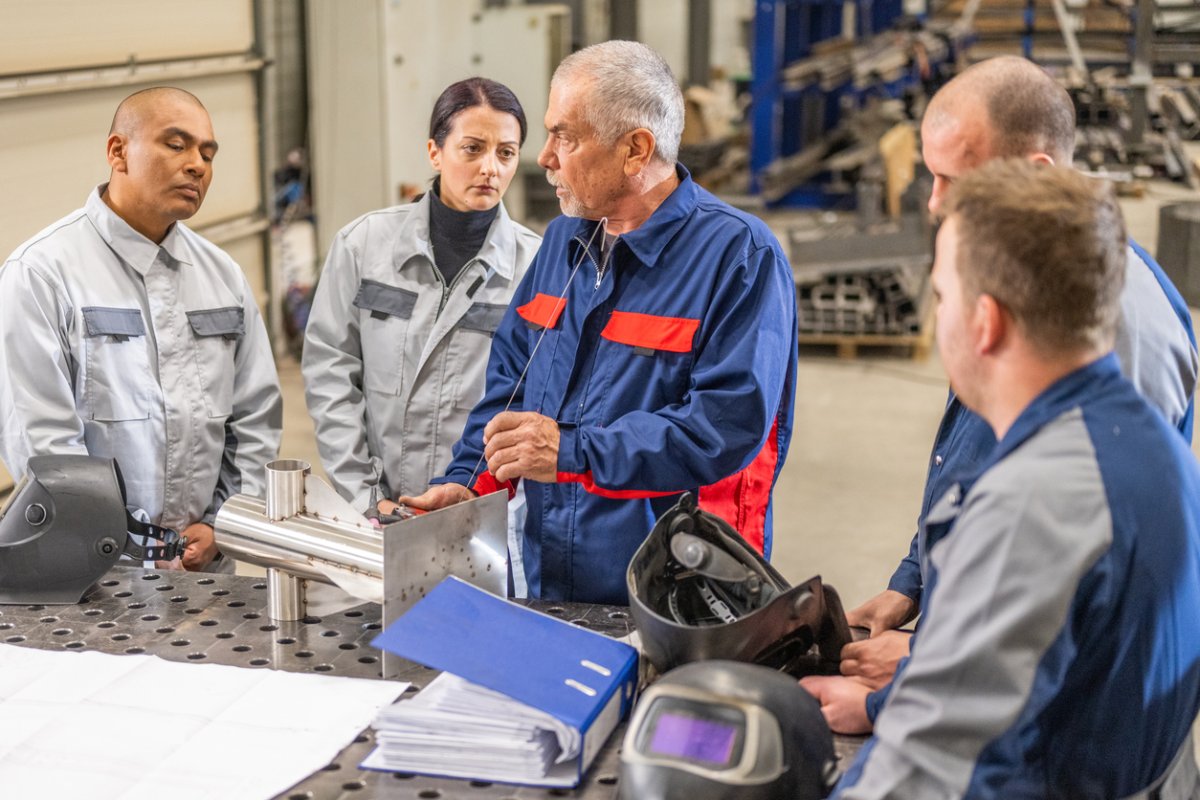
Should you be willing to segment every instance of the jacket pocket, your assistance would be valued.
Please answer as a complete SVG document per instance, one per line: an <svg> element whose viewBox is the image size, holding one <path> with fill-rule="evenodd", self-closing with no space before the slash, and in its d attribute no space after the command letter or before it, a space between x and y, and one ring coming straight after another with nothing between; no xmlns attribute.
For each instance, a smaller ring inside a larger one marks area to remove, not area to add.
<svg viewBox="0 0 1200 800"><path fill-rule="evenodd" d="M187 316L194 338L194 357L209 416L215 418L226 418L232 414L236 351L238 340L245 334L244 309L235 306L188 311Z"/></svg>
<svg viewBox="0 0 1200 800"><path fill-rule="evenodd" d="M694 337L699 325L699 320L684 318L658 316L633 312L613 311L601 335L605 339L635 348L635 354L650 355L657 351L687 353L692 350Z"/></svg>
<svg viewBox="0 0 1200 800"><path fill-rule="evenodd" d="M399 394L402 387L407 332L418 298L418 293L376 281L363 279L352 304L361 311L360 340L363 364L363 388L368 390L390 394Z"/></svg>
<svg viewBox="0 0 1200 800"><path fill-rule="evenodd" d="M465 330L475 331L486 334L491 337L498 328L509 306L502 304L475 303L467 311L459 322L458 327Z"/></svg>
<svg viewBox="0 0 1200 800"><path fill-rule="evenodd" d="M140 309L86 307L82 310L85 338L85 413L88 418L99 421L112 422L147 419L155 385L149 366L145 323Z"/></svg>

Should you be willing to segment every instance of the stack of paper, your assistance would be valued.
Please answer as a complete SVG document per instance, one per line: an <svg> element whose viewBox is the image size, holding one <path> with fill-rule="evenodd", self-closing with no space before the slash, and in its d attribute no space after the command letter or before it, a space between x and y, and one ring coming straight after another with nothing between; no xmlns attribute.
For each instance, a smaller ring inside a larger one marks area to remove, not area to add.
<svg viewBox="0 0 1200 800"><path fill-rule="evenodd" d="M365 768L439 775L553 787L574 787L632 703L637 681L637 652L632 647L559 619L513 604L455 578L447 578L376 638L374 645L444 673L414 698L381 711L375 723L378 745L362 764Z"/></svg>
<svg viewBox="0 0 1200 800"><path fill-rule="evenodd" d="M384 709L375 720L376 740L380 747L379 762L389 770L430 772L453 777L481 777L500 782L522 782L543 780L554 764L577 758L580 750L580 733L550 715L448 673L443 673L417 696Z"/></svg>

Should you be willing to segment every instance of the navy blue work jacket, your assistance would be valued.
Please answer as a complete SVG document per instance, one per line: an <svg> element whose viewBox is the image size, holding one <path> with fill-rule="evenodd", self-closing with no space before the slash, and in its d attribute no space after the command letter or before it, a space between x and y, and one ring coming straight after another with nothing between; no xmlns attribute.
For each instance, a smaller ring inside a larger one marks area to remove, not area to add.
<svg viewBox="0 0 1200 800"><path fill-rule="evenodd" d="M492 341L485 396L473 410L444 477L434 482L459 482L483 494L503 487L479 464L484 425L503 410L528 362L528 371L516 391L512 409L536 412L556 420L561 434L556 483L525 483L528 508L523 558L531 596L583 602L628 603L625 575L628 562L657 519L685 491L698 492L701 506L724 517L751 543L770 554L772 489L785 458L792 431L797 357L797 322L794 277L779 244L761 220L730 207L694 183L681 166L679 186L638 229L618 237L603 262L596 222L563 216L551 221L542 245Z"/></svg>

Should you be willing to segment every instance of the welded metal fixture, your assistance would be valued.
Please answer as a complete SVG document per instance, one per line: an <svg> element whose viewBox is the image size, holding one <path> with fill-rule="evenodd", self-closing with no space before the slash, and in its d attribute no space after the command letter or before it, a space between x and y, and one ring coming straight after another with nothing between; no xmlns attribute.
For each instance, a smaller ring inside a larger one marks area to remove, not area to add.
<svg viewBox="0 0 1200 800"><path fill-rule="evenodd" d="M453 575L503 597L507 588L507 495L499 492L377 528L318 477L312 475L306 462L286 459L267 464L267 498L239 494L228 499L217 514L214 527L216 543L226 555L268 569L268 615L275 621L294 621L307 617L307 589L310 581L336 586L355 598L383 604L385 625L396 619L446 576ZM388 678L389 664L385 657L384 674Z"/></svg>

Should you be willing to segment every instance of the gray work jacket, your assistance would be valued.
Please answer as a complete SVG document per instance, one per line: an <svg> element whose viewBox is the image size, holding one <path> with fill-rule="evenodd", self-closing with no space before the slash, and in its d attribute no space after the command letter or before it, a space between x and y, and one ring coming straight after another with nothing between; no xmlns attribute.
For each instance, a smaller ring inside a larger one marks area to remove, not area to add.
<svg viewBox="0 0 1200 800"><path fill-rule="evenodd" d="M15 478L23 474L29 456L50 453L84 453L117 459L123 474L129 505L144 510L151 521L179 530L199 521L210 522L225 499L236 492L263 495L265 463L277 456L282 424L281 398L273 356L255 299L239 266L226 253L178 222L159 245L147 239L118 217L102 200L105 183L92 192L85 205L18 247L0 271L0 456Z"/></svg>
<svg viewBox="0 0 1200 800"><path fill-rule="evenodd" d="M542 239L510 218L502 204L479 252L447 287L433 261L429 231L429 195L418 202L368 213L341 229L331 246L309 316L302 362L308 408L314 420L319 452L334 487L357 508L367 509L377 486L379 498L424 492L432 478L444 472L471 409L483 395L491 338Z"/></svg>

